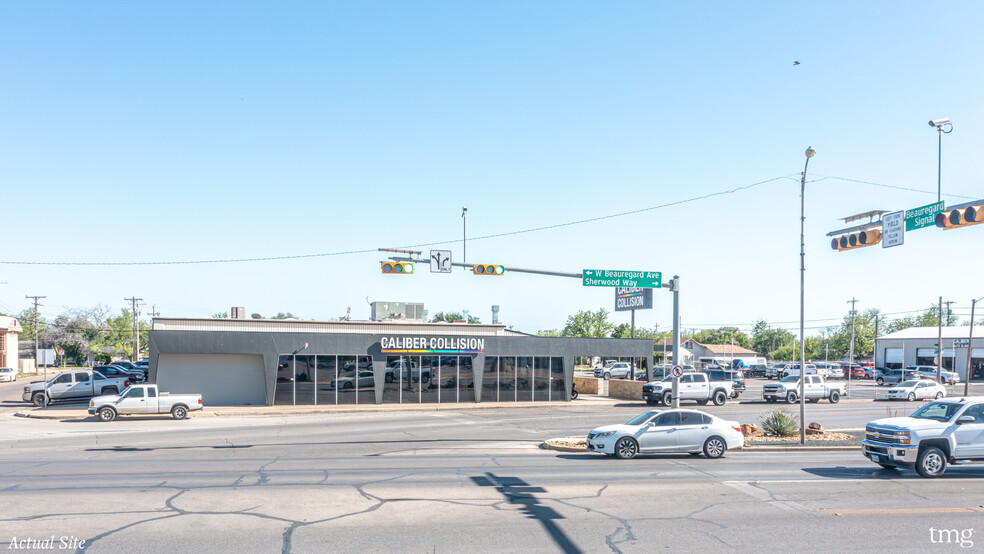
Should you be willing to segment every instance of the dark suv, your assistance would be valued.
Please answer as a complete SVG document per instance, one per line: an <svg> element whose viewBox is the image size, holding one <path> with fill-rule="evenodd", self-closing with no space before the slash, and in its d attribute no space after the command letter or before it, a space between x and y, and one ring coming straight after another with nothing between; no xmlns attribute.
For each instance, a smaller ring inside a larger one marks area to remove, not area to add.
<svg viewBox="0 0 984 554"><path fill-rule="evenodd" d="M137 382L142 381L143 375L136 372L131 372L115 365L100 365L92 368L105 376L111 378L116 377L120 377L131 380L133 382Z"/></svg>
<svg viewBox="0 0 984 554"><path fill-rule="evenodd" d="M745 391L746 387L743 373L739 370L715 369L707 370L707 372L709 381L731 381L734 385L734 391L731 397L734 398L738 398L739 394Z"/></svg>

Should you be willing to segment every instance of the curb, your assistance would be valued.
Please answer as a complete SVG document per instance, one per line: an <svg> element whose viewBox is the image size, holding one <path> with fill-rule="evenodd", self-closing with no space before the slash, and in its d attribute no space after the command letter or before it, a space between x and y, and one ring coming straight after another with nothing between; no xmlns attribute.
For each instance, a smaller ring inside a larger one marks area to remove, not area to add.
<svg viewBox="0 0 984 554"><path fill-rule="evenodd" d="M861 445L855 446L749 446L745 445L740 451L763 452L768 452L772 453L781 452L839 452L860 451Z"/></svg>
<svg viewBox="0 0 984 554"><path fill-rule="evenodd" d="M587 448L572 447L568 447L559 445L550 444L547 440L539 445L540 449L548 450L552 450L564 452L590 452Z"/></svg>

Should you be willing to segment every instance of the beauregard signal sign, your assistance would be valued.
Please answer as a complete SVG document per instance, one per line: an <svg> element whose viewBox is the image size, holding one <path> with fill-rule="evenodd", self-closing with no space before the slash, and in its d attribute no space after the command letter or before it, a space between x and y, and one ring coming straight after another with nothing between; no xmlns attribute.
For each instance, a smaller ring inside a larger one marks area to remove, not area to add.
<svg viewBox="0 0 984 554"><path fill-rule="evenodd" d="M623 287L636 288L661 288L661 272L643 271L631 271L586 269L582 271L582 286Z"/></svg>

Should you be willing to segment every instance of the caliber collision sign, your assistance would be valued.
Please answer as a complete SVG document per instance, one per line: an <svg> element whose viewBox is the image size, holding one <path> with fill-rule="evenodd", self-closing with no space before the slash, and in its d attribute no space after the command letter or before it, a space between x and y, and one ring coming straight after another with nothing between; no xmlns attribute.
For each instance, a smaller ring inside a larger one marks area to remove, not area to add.
<svg viewBox="0 0 984 554"><path fill-rule="evenodd" d="M623 311L639 309L652 309L652 289L648 288L630 288L616 287L615 292L615 311Z"/></svg>

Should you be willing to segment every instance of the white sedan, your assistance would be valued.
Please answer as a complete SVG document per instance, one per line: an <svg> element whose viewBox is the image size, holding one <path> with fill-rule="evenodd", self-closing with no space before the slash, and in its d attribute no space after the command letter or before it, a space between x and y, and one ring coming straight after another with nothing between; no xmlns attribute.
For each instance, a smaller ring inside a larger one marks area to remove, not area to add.
<svg viewBox="0 0 984 554"><path fill-rule="evenodd" d="M16 371L11 368L0 368L0 382L6 381L11 382L16 381L17 377Z"/></svg>
<svg viewBox="0 0 984 554"><path fill-rule="evenodd" d="M639 453L685 453L698 454L702 452L709 458L721 458L728 449L741 448L744 444L744 438L738 422L724 420L701 411L672 409L648 411L624 424L600 427L592 430L587 436L587 449L623 459L633 458Z"/></svg>
<svg viewBox="0 0 984 554"><path fill-rule="evenodd" d="M902 399L910 401L921 399L939 399L946 396L946 389L941 385L933 381L927 380L911 380L904 381L894 386L886 392L886 399Z"/></svg>

